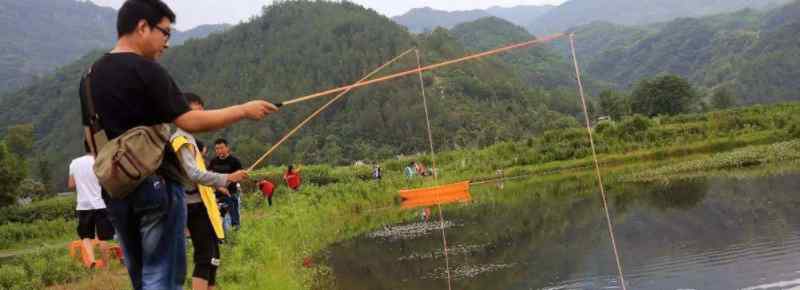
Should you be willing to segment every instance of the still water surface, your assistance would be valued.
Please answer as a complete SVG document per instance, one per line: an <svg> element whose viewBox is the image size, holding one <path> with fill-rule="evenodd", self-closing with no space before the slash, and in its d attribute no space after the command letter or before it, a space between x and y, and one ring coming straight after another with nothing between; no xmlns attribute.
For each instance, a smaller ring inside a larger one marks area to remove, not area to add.
<svg viewBox="0 0 800 290"><path fill-rule="evenodd" d="M707 178L661 184L630 184L610 186L610 201L629 289L800 289L800 174L743 179ZM475 203L445 208L446 230L454 289L620 289L600 203L591 183L568 181L543 184L529 180L505 183L502 189L493 185L472 188ZM447 289L444 260L441 249L441 233L436 222L415 222L391 225L358 238L331 247L325 254L326 263L331 266L336 285L341 289Z"/></svg>

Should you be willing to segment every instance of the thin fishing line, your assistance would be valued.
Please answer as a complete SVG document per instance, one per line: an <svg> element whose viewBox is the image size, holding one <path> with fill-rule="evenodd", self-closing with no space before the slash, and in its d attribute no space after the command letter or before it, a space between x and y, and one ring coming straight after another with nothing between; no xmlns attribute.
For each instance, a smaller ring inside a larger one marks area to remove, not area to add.
<svg viewBox="0 0 800 290"><path fill-rule="evenodd" d="M582 83L580 69L577 61L574 37L574 33L569 35L570 47L575 70L576 79L578 87L578 91L581 99L586 125L591 148L598 185L601 193L602 201L607 224L608 232L610 238L618 272L620 282L623 290L627 290L624 278L624 273L615 237L614 229L611 216L609 212L609 207L598 160L591 127L591 122L589 117L587 104Z"/></svg>
<svg viewBox="0 0 800 290"><path fill-rule="evenodd" d="M430 151L434 181L437 186L438 184L438 171L436 165L436 161L430 120L426 94L425 92L423 75L422 74L420 54L418 49L415 49L415 52L417 60L421 94L422 95L426 121L428 138L430 147ZM452 290L452 279L450 271L449 259L447 242L444 222L441 204L437 202L437 206L442 236L443 251L446 264L446 272L448 285L448 289ZM440 194L440 192L437 192L437 199Z"/></svg>

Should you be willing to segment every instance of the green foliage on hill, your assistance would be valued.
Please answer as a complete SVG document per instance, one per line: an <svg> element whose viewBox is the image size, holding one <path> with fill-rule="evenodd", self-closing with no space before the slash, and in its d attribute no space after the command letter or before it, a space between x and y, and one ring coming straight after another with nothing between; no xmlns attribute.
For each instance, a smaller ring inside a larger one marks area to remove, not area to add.
<svg viewBox="0 0 800 290"><path fill-rule="evenodd" d="M60 66L71 63L94 49L109 48L113 46L117 36L116 29L117 10L110 8L97 6L90 1L62 0L27 0L23 1L0 1L0 92L11 91L24 87L52 72ZM202 38L210 33L224 30L228 25L204 25L184 32L175 31L170 45L179 45L191 38Z"/></svg>
<svg viewBox="0 0 800 290"><path fill-rule="evenodd" d="M570 64L547 44L543 44L504 54L499 57L515 69L521 78L533 86L550 88L561 86L575 86L574 73L570 73ZM451 29L452 35L457 38L464 47L473 52L479 52L510 44L533 40L534 36L521 27L496 17L486 17L479 20L458 25Z"/></svg>
<svg viewBox="0 0 800 290"><path fill-rule="evenodd" d="M800 84L794 80L800 78L799 45L796 35L800 32L800 0L788 5L768 11L744 10L737 12L701 18L682 18L670 22L644 27L626 27L608 24L592 24L577 28L579 59L583 60L586 75L623 87L628 87L643 78L648 78L663 74L676 74L688 79L694 84L706 89L729 88L732 94L742 96L736 101L741 104L776 102L796 99Z"/></svg>
<svg viewBox="0 0 800 290"><path fill-rule="evenodd" d="M602 21L626 25L641 25L672 20L683 17L698 17L722 13L726 13L747 8L760 9L774 7L774 5L787 3L792 0L776 0L772 1L754 0L652 0L645 1L635 0L572 0L562 4L536 19L526 26L531 33L544 34L564 31L576 26L583 25L596 21Z"/></svg>
<svg viewBox="0 0 800 290"><path fill-rule="evenodd" d="M59 0L28 0L24 1L0 1L0 92L20 88L58 66L71 62L95 48L112 46L116 35L115 21L116 13L114 9L100 7L87 1Z"/></svg>

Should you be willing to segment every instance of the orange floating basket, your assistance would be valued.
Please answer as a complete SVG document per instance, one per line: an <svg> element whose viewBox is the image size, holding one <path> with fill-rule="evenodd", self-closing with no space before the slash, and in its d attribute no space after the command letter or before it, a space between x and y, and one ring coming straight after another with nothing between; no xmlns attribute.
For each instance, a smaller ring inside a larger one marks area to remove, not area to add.
<svg viewBox="0 0 800 290"><path fill-rule="evenodd" d="M403 201L401 206L405 209L410 209L420 207L426 207L439 204L448 204L458 202L467 202L471 200L471 197L469 192L470 184L469 180L457 183L427 188L400 190L399 194Z"/></svg>

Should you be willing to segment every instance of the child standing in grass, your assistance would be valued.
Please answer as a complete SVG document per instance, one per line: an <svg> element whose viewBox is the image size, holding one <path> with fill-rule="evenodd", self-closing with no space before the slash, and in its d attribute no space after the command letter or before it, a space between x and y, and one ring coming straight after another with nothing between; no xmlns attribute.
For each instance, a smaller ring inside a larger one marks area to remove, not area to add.
<svg viewBox="0 0 800 290"><path fill-rule="evenodd" d="M295 191L299 190L300 184L301 184L300 169L296 169L292 166L294 165L289 165L286 172L283 177L289 188Z"/></svg>
<svg viewBox="0 0 800 290"><path fill-rule="evenodd" d="M192 290L209 290L214 289L216 282L216 275L220 260L219 242L224 238L224 231L213 187L224 187L247 178L246 171L240 170L227 174L216 173L205 170L204 147L190 134L179 128L171 138L171 144L177 154L181 165L193 184L185 189L186 195L185 199L187 211L187 225L194 248L194 269L192 275ZM200 97L191 93L185 93L184 97L192 110L200 111L204 110L204 103Z"/></svg>
<svg viewBox="0 0 800 290"><path fill-rule="evenodd" d="M267 201L268 202L268 206L271 207L272 205L272 199L275 187L273 183L266 179L262 179L258 184L259 188L261 191L264 197Z"/></svg>

